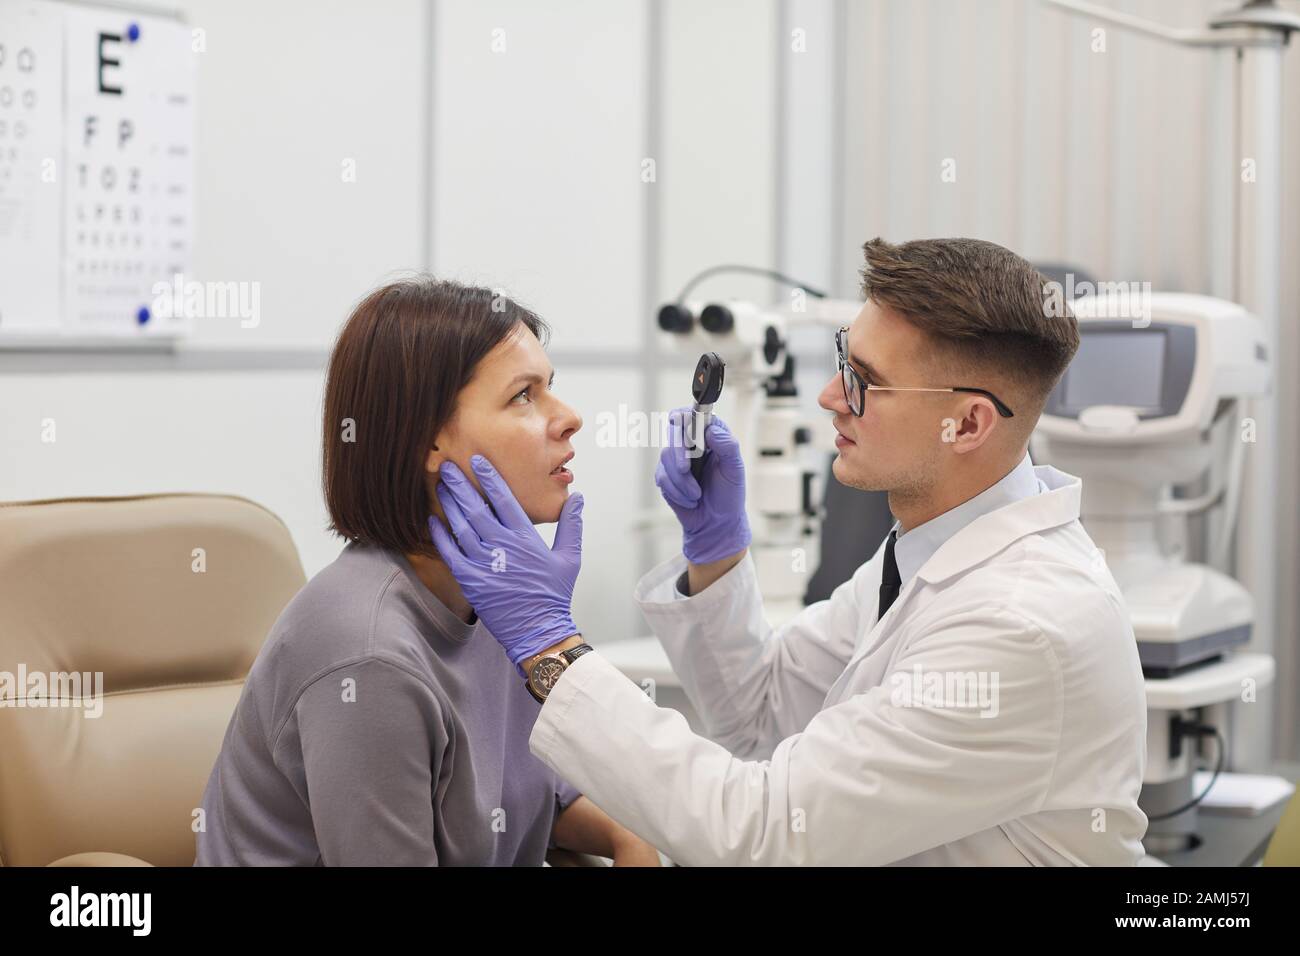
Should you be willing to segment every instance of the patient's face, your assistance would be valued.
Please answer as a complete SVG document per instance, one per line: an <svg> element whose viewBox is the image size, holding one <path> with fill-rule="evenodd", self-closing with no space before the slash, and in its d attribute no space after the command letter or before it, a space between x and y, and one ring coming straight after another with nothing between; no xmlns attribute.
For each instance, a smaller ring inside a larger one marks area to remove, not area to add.
<svg viewBox="0 0 1300 956"><path fill-rule="evenodd" d="M535 523L555 522L569 493L571 472L567 468L557 476L555 469L573 452L570 439L583 423L580 416L556 396L549 386L554 373L539 340L521 323L511 335L501 342L479 362L469 383L459 392L455 414L435 439L437 450L430 450L426 467L432 511L442 518L441 506L433 491L438 480L438 466L445 460L453 461L477 488L478 483L469 463L472 454L484 455L506 481L526 514Z"/></svg>

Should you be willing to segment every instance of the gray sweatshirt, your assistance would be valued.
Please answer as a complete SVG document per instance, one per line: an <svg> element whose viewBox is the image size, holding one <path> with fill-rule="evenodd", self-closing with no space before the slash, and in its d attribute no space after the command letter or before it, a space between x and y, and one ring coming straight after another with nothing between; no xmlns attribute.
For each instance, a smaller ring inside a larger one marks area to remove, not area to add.
<svg viewBox="0 0 1300 956"><path fill-rule="evenodd" d="M204 829L197 834L197 865L542 865L556 814L579 795L529 751L528 739L540 707L497 642L479 621L466 625L428 590L402 555L389 550L352 543L293 598L278 619L252 667L203 795Z"/></svg>

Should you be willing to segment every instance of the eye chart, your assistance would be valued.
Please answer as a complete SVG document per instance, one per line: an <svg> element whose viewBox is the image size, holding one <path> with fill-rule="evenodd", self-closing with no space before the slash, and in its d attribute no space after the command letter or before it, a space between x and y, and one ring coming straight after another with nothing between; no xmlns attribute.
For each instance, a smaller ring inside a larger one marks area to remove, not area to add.
<svg viewBox="0 0 1300 956"><path fill-rule="evenodd" d="M61 259L62 182L58 176L62 147L62 33L56 17L30 3L0 3L0 331L59 329L62 276Z"/></svg>
<svg viewBox="0 0 1300 956"><path fill-rule="evenodd" d="M18 152L16 176L29 185L0 195L14 203L11 219L28 223L7 234L2 204L0 215L0 336L14 329L35 330L67 340L177 335L189 330L186 318L155 315L153 287L190 271L192 229L194 60L189 29L177 20L123 10L47 2L5 3L0 8L26 26L33 56L40 66L49 65L52 103L30 119L26 133L31 146ZM50 157L56 157L57 186L47 183ZM10 45L7 19L0 42ZM51 229L58 247L51 252ZM11 245L19 254L9 259Z"/></svg>

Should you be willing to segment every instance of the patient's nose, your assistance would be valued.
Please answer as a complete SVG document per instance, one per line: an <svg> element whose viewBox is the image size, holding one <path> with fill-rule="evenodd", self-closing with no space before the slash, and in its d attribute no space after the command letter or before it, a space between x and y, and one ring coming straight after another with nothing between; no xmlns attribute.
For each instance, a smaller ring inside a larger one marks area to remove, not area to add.
<svg viewBox="0 0 1300 956"><path fill-rule="evenodd" d="M558 400L558 412L554 420L559 431L560 439L566 439L582 427L583 421L580 415L573 409L563 402Z"/></svg>

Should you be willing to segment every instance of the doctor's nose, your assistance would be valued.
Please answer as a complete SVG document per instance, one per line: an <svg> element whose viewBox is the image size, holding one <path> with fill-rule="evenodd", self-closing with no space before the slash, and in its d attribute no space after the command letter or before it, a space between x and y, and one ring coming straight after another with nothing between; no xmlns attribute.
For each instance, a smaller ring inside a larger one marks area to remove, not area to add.
<svg viewBox="0 0 1300 956"><path fill-rule="evenodd" d="M820 393L818 399L819 406L826 410L842 415L850 415L851 411L844 396L842 380L840 375L837 371Z"/></svg>

